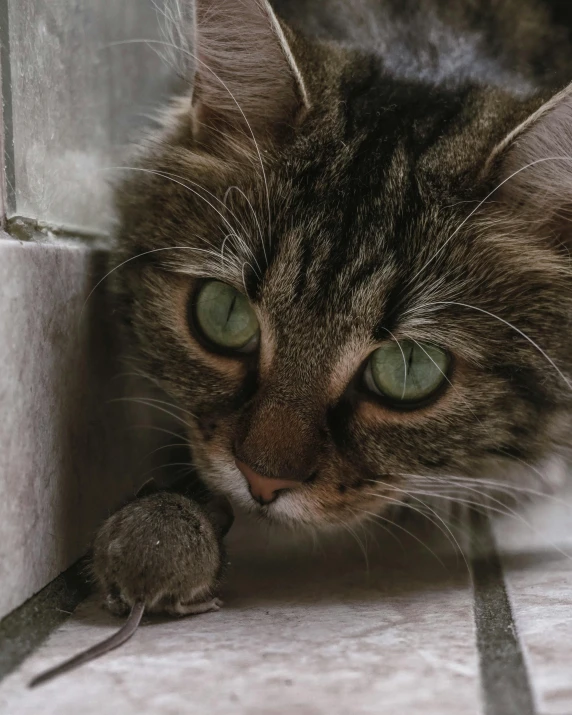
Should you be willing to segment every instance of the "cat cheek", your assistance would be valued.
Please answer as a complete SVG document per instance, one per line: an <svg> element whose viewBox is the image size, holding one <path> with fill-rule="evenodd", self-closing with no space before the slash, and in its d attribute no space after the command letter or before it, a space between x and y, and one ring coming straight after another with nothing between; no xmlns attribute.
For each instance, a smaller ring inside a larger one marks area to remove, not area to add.
<svg viewBox="0 0 572 715"><path fill-rule="evenodd" d="M192 445L198 438L202 442L203 448L208 452L212 452L217 455L224 455L230 459L231 452L232 436L234 431L232 425L228 425L228 419L217 417L207 416L200 418L197 425L198 429L196 433L190 437Z"/></svg>
<svg viewBox="0 0 572 715"><path fill-rule="evenodd" d="M362 471L349 464L336 463L335 467L323 467L316 480L307 488L306 497L311 504L318 519L330 522L334 520L353 520L359 517L361 511L375 508L378 512L381 497L375 496L375 485L365 478Z"/></svg>

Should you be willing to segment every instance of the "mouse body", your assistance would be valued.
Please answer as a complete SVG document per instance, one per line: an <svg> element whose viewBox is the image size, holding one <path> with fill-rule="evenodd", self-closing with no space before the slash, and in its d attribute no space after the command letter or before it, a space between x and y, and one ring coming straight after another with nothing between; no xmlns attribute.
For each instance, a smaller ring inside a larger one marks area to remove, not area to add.
<svg viewBox="0 0 572 715"><path fill-rule="evenodd" d="M29 687L35 687L103 655L125 643L136 631L144 613L163 613L174 616L184 616L219 610L222 604L218 594L226 563L223 539L233 522L232 508L225 498L214 497L203 503L177 492L161 491L139 498L123 507L105 522L94 542L91 570L106 607L118 616L129 614L122 627L110 637L33 679Z"/></svg>
<svg viewBox="0 0 572 715"><path fill-rule="evenodd" d="M105 522L94 543L92 569L95 580L109 610L119 615L125 614L138 602L144 603L146 613L165 613L176 617L218 609L219 603L216 598L225 567L225 552L222 540L223 533L213 515L213 509L208 509L194 500L180 494L168 492L159 492L136 500L119 511Z"/></svg>

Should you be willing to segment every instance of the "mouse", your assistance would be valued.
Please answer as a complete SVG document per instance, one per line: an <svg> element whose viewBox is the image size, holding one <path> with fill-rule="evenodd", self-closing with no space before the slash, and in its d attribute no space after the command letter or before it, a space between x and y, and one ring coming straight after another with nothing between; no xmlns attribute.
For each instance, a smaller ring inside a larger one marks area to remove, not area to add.
<svg viewBox="0 0 572 715"><path fill-rule="evenodd" d="M123 507L106 521L95 539L90 569L106 608L116 615L127 617L120 629L111 636L32 679L29 686L36 687L106 654L122 645L135 634L145 614L161 614L180 616L218 611L222 605L218 593L227 562L223 539L234 519L231 506L224 497L211 499L206 504L179 493L160 491L139 498Z"/></svg>

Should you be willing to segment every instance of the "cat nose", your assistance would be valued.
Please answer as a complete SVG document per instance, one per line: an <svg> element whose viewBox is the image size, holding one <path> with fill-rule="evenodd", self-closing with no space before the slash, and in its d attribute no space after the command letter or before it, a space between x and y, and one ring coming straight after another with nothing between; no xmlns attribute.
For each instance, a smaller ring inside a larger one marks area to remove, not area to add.
<svg viewBox="0 0 572 715"><path fill-rule="evenodd" d="M279 491L286 489L292 489L301 486L301 482L292 480L271 478L260 475L247 465L239 460L236 460L236 465L248 482L250 492L254 499L262 505L271 503L276 497Z"/></svg>

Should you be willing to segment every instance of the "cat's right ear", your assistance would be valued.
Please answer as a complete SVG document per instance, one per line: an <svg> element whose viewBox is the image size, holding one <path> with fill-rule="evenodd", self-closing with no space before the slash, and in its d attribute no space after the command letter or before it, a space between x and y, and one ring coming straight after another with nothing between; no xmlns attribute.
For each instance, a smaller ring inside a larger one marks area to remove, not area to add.
<svg viewBox="0 0 572 715"><path fill-rule="evenodd" d="M519 217L531 225L543 227L569 244L572 239L572 147L572 83L545 103L518 126L493 150L485 169L485 175L490 175L498 185L492 200L510 205Z"/></svg>
<svg viewBox="0 0 572 715"><path fill-rule="evenodd" d="M253 135L257 141L272 140L301 121L310 105L303 77L293 53L288 36L290 32L277 18L267 0L195 0L194 37L193 53L195 74L192 104L195 137L202 142L217 141L223 136L232 138L241 137L252 143Z"/></svg>

